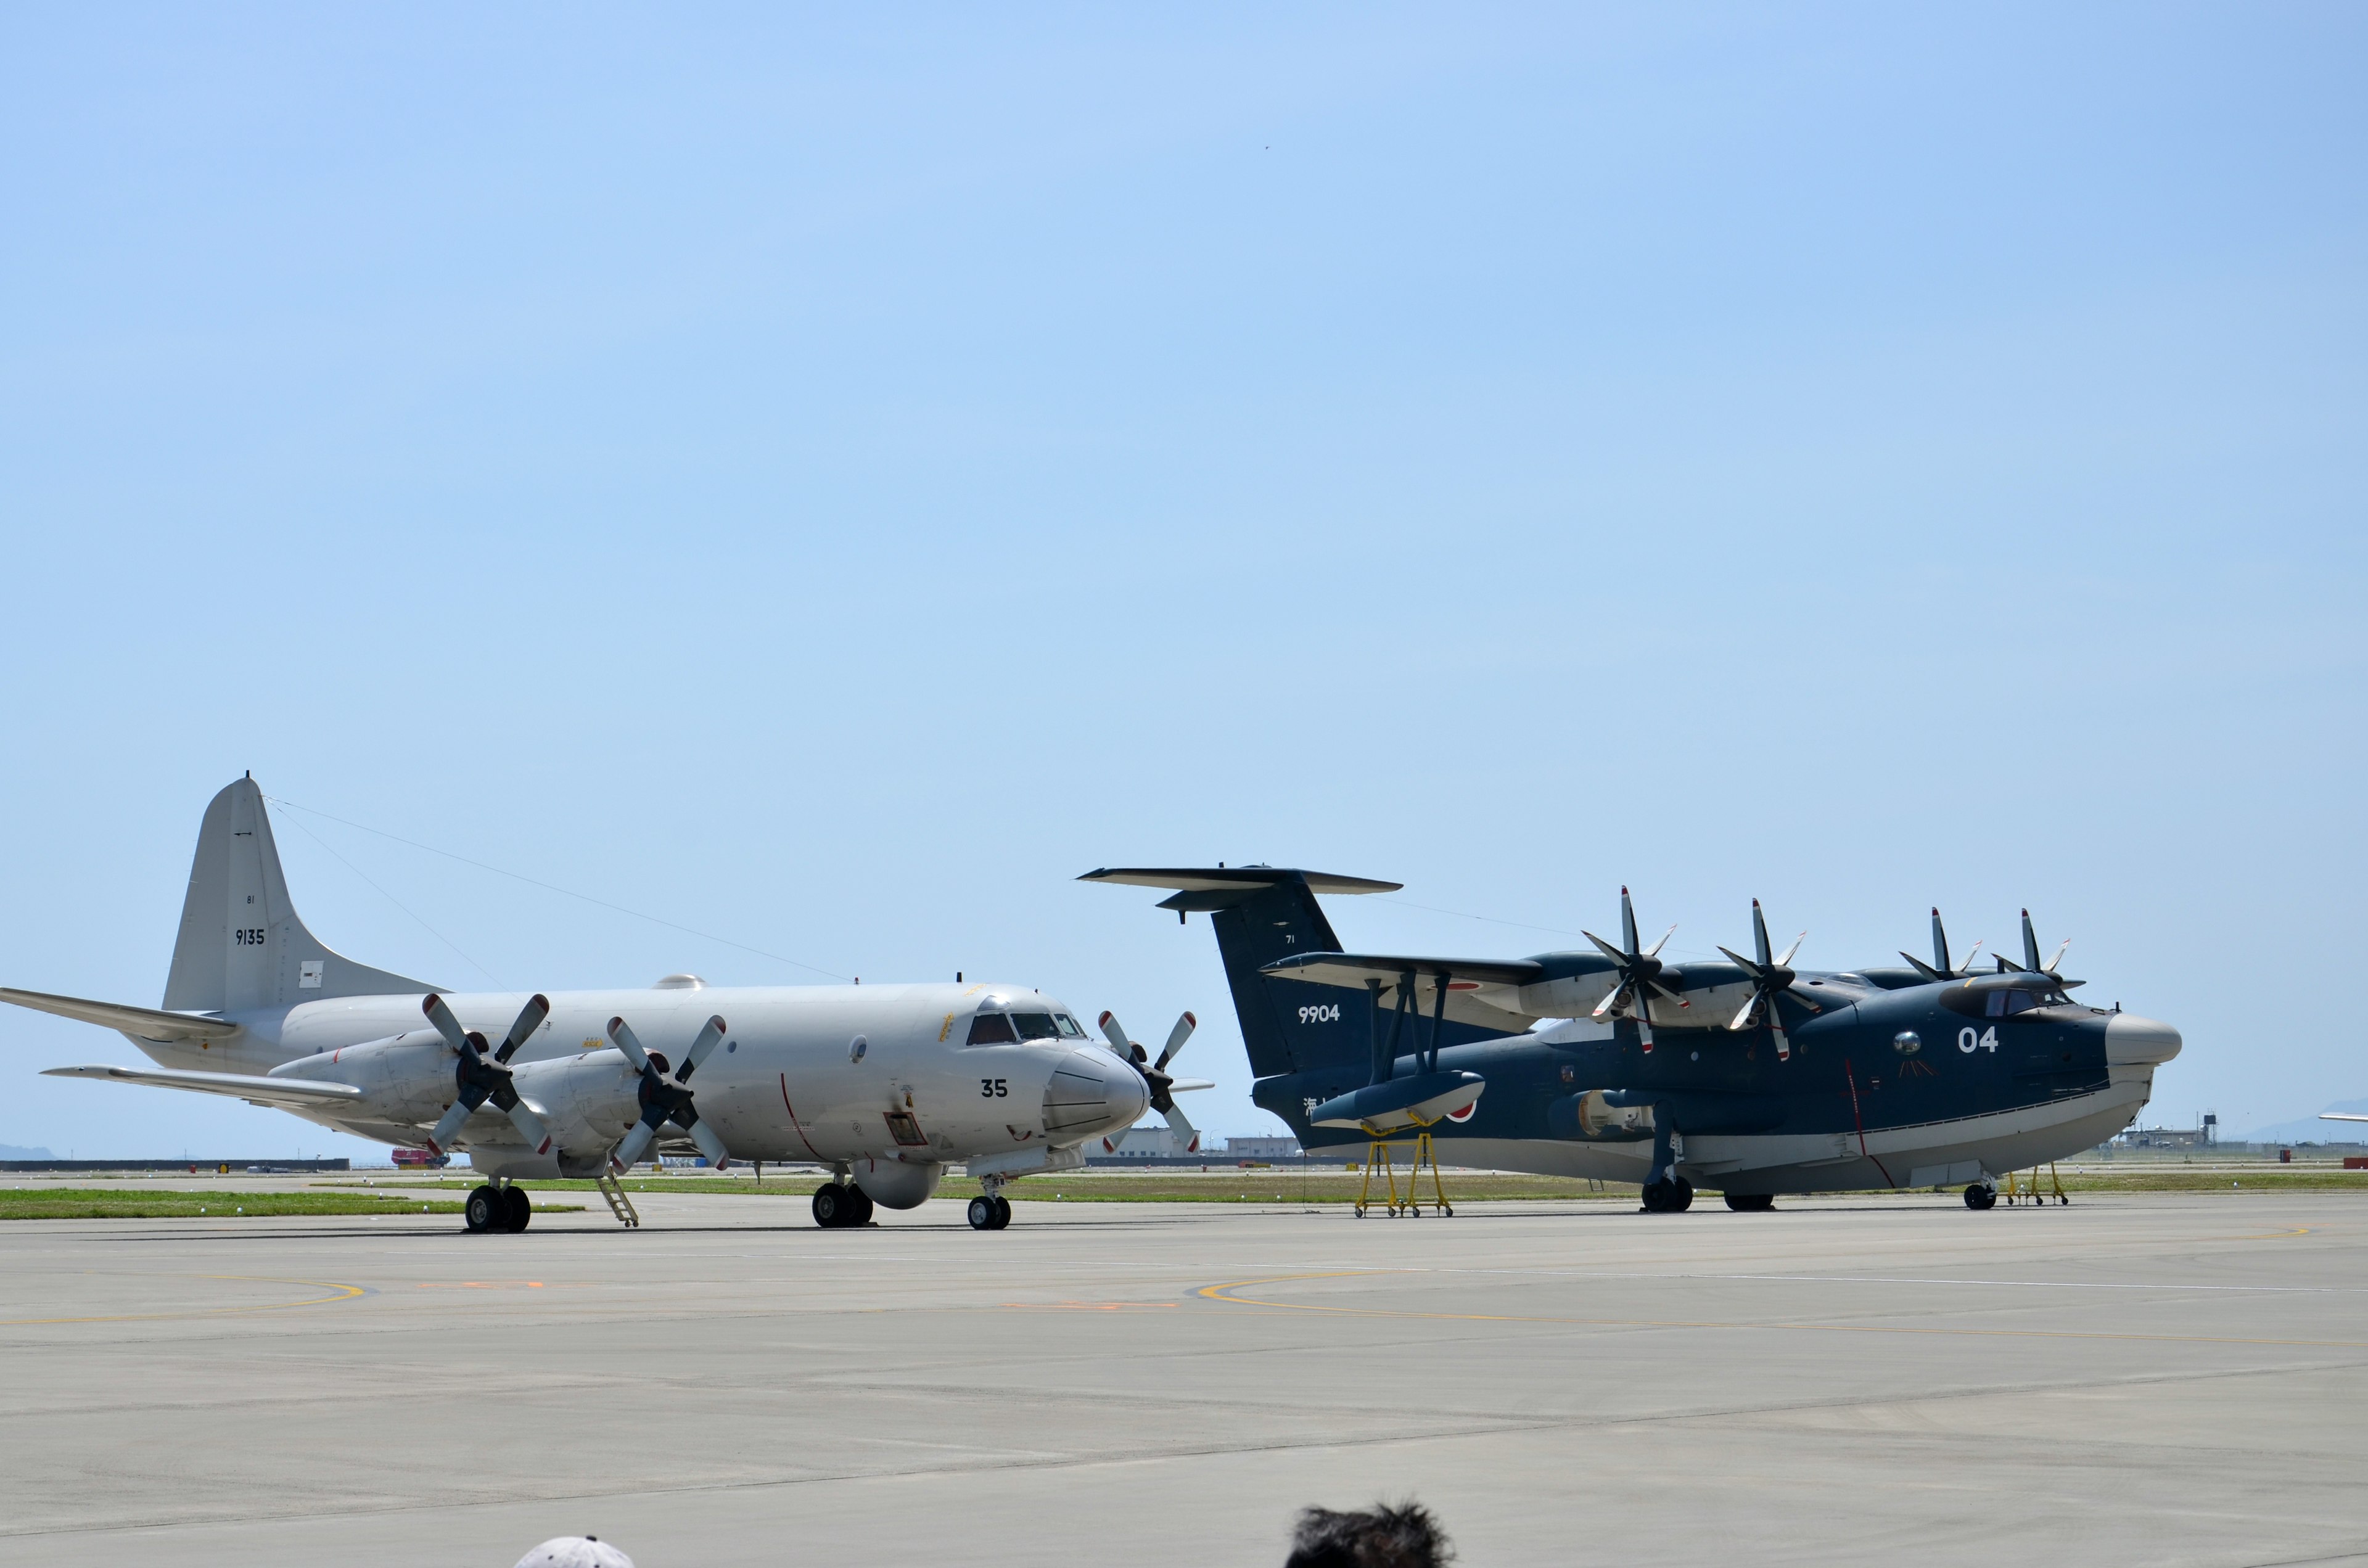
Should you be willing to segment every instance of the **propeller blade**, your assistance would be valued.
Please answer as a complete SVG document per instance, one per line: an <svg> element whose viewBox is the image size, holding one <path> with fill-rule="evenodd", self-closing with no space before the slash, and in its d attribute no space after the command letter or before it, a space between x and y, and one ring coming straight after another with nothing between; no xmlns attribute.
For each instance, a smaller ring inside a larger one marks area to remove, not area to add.
<svg viewBox="0 0 2368 1568"><path fill-rule="evenodd" d="M511 1122L529 1148L539 1156L549 1153L552 1139L541 1118L521 1099L513 1096L511 1104L506 1109Z"/></svg>
<svg viewBox="0 0 2368 1568"><path fill-rule="evenodd" d="M1900 955L1926 982L1939 982L1950 977L1949 973L1936 969L1923 960L1901 950Z"/></svg>
<svg viewBox="0 0 2368 1568"><path fill-rule="evenodd" d="M2042 968L2051 975L2055 972L2070 945L2070 939L2066 938L2058 948L2052 958Z"/></svg>
<svg viewBox="0 0 2368 1568"><path fill-rule="evenodd" d="M1931 927L1934 967L1942 973L1951 972L1952 968L1941 913L1935 905L1931 907Z"/></svg>
<svg viewBox="0 0 2368 1568"><path fill-rule="evenodd" d="M1985 944L1986 938L1977 940L1968 951L1964 966L1954 972L1961 976L1971 972L1979 952Z"/></svg>
<svg viewBox="0 0 2368 1568"><path fill-rule="evenodd" d="M507 1063L516 1051L540 1028L551 1009L548 998L538 993L532 996L518 1017L504 1041L495 1053L495 1061Z"/></svg>
<svg viewBox="0 0 2368 1568"><path fill-rule="evenodd" d="M644 1121L637 1121L609 1156L611 1166L620 1173L628 1170L640 1161L655 1134L655 1129Z"/></svg>
<svg viewBox="0 0 2368 1568"><path fill-rule="evenodd" d="M1099 1024L1112 1050L1122 1058L1132 1058L1134 1052L1133 1044L1111 1012L1106 1011L1099 1016Z"/></svg>
<svg viewBox="0 0 2368 1568"><path fill-rule="evenodd" d="M464 1096L456 1099L428 1135L428 1145L438 1153L446 1153L451 1141L482 1101L472 1103Z"/></svg>
<svg viewBox="0 0 2368 1568"><path fill-rule="evenodd" d="M457 1053L464 1057L474 1057L479 1053L440 994L430 994L424 999L423 1012L431 1024Z"/></svg>
<svg viewBox="0 0 2368 1568"><path fill-rule="evenodd" d="M1664 933L1665 934L1640 956L1646 958L1656 957L1676 929L1676 922Z"/></svg>
<svg viewBox="0 0 2368 1568"><path fill-rule="evenodd" d="M709 1123L702 1119L693 1121L689 1130L691 1139L708 1159L712 1168L722 1170L729 1165L731 1157L725 1144Z"/></svg>
<svg viewBox="0 0 2368 1568"><path fill-rule="evenodd" d="M1167 1085L1171 1094L1210 1089L1217 1086L1214 1081L1203 1079L1172 1079Z"/></svg>
<svg viewBox="0 0 2368 1568"><path fill-rule="evenodd" d="M1769 1009L1770 1028L1777 1052L1780 1061L1789 1061L1792 1052L1788 1035L1782 1023L1779 1012L1771 996Z"/></svg>
<svg viewBox="0 0 2368 1568"><path fill-rule="evenodd" d="M632 1029L620 1017L614 1017L609 1021L606 1030L608 1037L620 1051L637 1073L647 1074L650 1070L649 1057Z"/></svg>
<svg viewBox="0 0 2368 1568"><path fill-rule="evenodd" d="M1619 1017L1631 989L1631 983L1623 978L1592 1010L1591 1017L1601 1017L1608 1015Z"/></svg>
<svg viewBox="0 0 2368 1568"><path fill-rule="evenodd" d="M1634 954L1615 948L1602 938L1583 929L1581 934L1586 937L1605 955L1624 966L1633 960Z"/></svg>
<svg viewBox="0 0 2368 1568"><path fill-rule="evenodd" d="M1649 1013L1649 1002L1640 997L1640 1005L1635 1015L1638 1023L1642 1053L1650 1054L1654 1049L1655 1042Z"/></svg>
<svg viewBox="0 0 2368 1568"><path fill-rule="evenodd" d="M1804 930L1775 961L1777 967L1789 968L1794 956L1805 940L1806 934Z"/></svg>
<svg viewBox="0 0 2368 1568"><path fill-rule="evenodd" d="M712 1016L705 1024L687 1052L683 1063L673 1074L677 1083L686 1083L697 1068L723 1039L728 1031L728 1027L722 1016Z"/></svg>
<svg viewBox="0 0 2368 1568"><path fill-rule="evenodd" d="M1156 1070L1164 1070L1180 1051L1197 1028L1197 1019L1191 1012L1186 1011L1180 1016L1155 1065Z"/></svg>
<svg viewBox="0 0 2368 1568"><path fill-rule="evenodd" d="M1719 946L1717 949L1724 954L1749 977L1757 981L1765 971L1766 962L1757 963L1744 959L1731 949Z"/></svg>
<svg viewBox="0 0 2368 1568"><path fill-rule="evenodd" d="M1752 902L1752 915L1756 951L1759 966L1766 969L1771 962L1771 949L1767 932L1762 908L1759 901L1754 898Z"/></svg>
<svg viewBox="0 0 2368 1568"><path fill-rule="evenodd" d="M1179 1148L1186 1153L1197 1152L1200 1134L1180 1108L1172 1106L1162 1113Z"/></svg>
<svg viewBox="0 0 2368 1568"><path fill-rule="evenodd" d="M1755 991L1727 1027L1732 1032L1740 1032L1750 1026L1762 1000L1760 994Z"/></svg>
<svg viewBox="0 0 2368 1568"><path fill-rule="evenodd" d="M2021 930L2025 960L2021 967L2027 971L2034 971L2044 967L2039 962L2037 939L2028 908L2021 910Z"/></svg>
<svg viewBox="0 0 2368 1568"><path fill-rule="evenodd" d="M1628 888L1623 885L1621 891L1624 955L1633 956L1638 952L1638 935Z"/></svg>

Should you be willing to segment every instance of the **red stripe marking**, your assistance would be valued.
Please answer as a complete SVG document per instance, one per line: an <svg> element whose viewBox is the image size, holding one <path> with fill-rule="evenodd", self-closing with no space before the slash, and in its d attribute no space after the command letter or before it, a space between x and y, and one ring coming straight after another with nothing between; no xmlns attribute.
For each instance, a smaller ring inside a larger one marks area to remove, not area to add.
<svg viewBox="0 0 2368 1568"><path fill-rule="evenodd" d="M788 1113L793 1128L817 1161L828 1162L815 1150L804 1133L787 1094L785 1072L780 1076L780 1087L785 1108Z"/></svg>

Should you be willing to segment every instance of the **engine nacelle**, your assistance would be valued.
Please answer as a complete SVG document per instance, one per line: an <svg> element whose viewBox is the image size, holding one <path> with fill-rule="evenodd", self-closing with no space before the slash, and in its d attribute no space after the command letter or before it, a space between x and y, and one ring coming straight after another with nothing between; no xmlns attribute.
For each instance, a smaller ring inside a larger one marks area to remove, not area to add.
<svg viewBox="0 0 2368 1568"><path fill-rule="evenodd" d="M866 1158L852 1161L852 1178L864 1194L883 1207L906 1210L919 1206L934 1193L946 1171L945 1165L929 1162L904 1162L890 1158Z"/></svg>
<svg viewBox="0 0 2368 1568"><path fill-rule="evenodd" d="M361 1091L371 1117L431 1127L455 1098L457 1057L450 1045L433 1029L418 1029L357 1045L302 1057L271 1069L269 1077L348 1085Z"/></svg>
<svg viewBox="0 0 2368 1568"><path fill-rule="evenodd" d="M541 1113L553 1139L553 1154L565 1173L577 1177L596 1175L615 1145L640 1117L639 1077L618 1049L609 1048L573 1057L522 1063L514 1070L513 1085Z"/></svg>
<svg viewBox="0 0 2368 1568"><path fill-rule="evenodd" d="M1650 1105L1613 1105L1608 1092L1597 1088L1557 1100L1548 1108L1549 1130L1559 1138L1601 1142L1630 1142L1651 1138L1656 1131L1655 1108Z"/></svg>

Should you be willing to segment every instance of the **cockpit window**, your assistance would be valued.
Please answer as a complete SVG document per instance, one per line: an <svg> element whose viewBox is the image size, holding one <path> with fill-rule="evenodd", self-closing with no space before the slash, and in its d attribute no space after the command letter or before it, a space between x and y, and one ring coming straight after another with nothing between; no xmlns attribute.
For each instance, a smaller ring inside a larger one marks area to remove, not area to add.
<svg viewBox="0 0 2368 1568"><path fill-rule="evenodd" d="M1986 1015L1993 1017L2012 1016L2062 1000L2059 994L2049 993L2036 993L2021 990L2007 990L1991 993L1987 999Z"/></svg>
<svg viewBox="0 0 2368 1568"><path fill-rule="evenodd" d="M1068 1038L1078 1039L1085 1038L1085 1032L1074 1018L1064 1013L1054 1014L1054 1021L1062 1035Z"/></svg>
<svg viewBox="0 0 2368 1568"><path fill-rule="evenodd" d="M968 1045L1016 1042L1019 1037L1014 1030L1010 1017L1001 1013L981 1012L973 1018L967 1040Z"/></svg>
<svg viewBox="0 0 2368 1568"><path fill-rule="evenodd" d="M1017 1028L1020 1039L1029 1040L1058 1038L1060 1033L1050 1013L1015 1013L1009 1015L1012 1023Z"/></svg>

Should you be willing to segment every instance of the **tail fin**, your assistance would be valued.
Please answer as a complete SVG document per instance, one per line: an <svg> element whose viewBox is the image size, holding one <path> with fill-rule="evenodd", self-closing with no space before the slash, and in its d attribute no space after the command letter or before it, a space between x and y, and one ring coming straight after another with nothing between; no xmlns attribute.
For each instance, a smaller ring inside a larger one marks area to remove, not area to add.
<svg viewBox="0 0 2368 1568"><path fill-rule="evenodd" d="M303 926L290 899L261 792L249 776L226 786L210 803L203 819L162 1006L166 1010L233 1013L342 996L422 994L437 987L355 962L327 949Z"/></svg>
<svg viewBox="0 0 2368 1568"><path fill-rule="evenodd" d="M1079 880L1178 890L1159 908L1211 914L1252 1073L1259 1078L1324 1067L1354 1066L1361 1082L1371 1056L1372 999L1365 991L1277 979L1260 972L1263 966L1287 957L1340 950L1340 944L1315 897L1317 892L1359 893L1394 892L1403 884L1257 865L1232 869L1104 869Z"/></svg>

